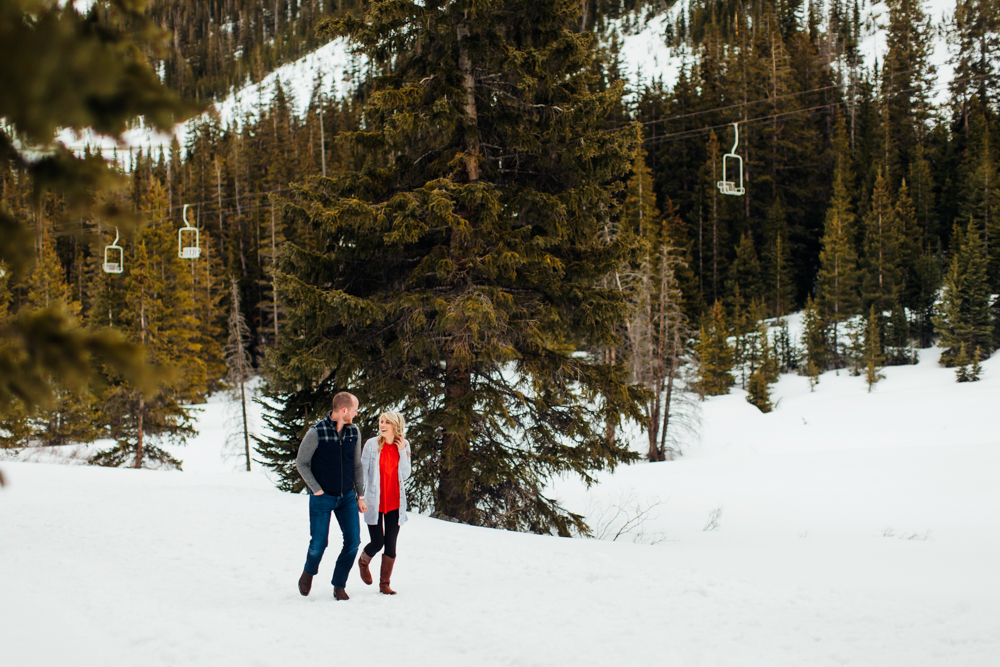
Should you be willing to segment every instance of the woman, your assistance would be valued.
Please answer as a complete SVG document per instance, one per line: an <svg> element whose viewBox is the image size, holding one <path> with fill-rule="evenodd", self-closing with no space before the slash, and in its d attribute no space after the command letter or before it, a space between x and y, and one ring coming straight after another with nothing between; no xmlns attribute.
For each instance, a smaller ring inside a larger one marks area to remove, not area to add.
<svg viewBox="0 0 1000 667"><path fill-rule="evenodd" d="M363 448L361 459L368 506L363 516L370 534L370 542L364 547L358 562L361 578L365 584L372 584L372 577L368 566L375 554L384 547L380 572L380 592L389 595L397 594L389 586L396 555L396 544L399 528L407 521L404 482L411 473L411 454L408 442L404 439L405 421L401 413L388 411L381 414L379 420L379 436L368 439Z"/></svg>

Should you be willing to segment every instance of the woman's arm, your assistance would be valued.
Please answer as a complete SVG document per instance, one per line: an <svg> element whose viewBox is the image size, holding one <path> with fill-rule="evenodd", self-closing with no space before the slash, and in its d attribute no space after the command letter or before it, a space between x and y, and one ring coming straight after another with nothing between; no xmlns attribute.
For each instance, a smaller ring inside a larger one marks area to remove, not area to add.
<svg viewBox="0 0 1000 667"><path fill-rule="evenodd" d="M411 475L411 456L412 450L408 441L403 438L403 446L399 448L399 471L400 481L405 480Z"/></svg>

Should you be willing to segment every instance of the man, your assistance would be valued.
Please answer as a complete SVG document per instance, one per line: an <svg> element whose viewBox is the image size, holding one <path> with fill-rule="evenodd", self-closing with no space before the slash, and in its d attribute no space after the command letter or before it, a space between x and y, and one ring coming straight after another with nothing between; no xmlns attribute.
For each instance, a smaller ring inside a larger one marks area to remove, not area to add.
<svg viewBox="0 0 1000 667"><path fill-rule="evenodd" d="M297 469L310 491L309 509L311 538L304 570L298 582L299 592L304 596L309 595L313 576L317 574L320 561L328 544L331 511L335 514L343 536L343 546L335 565L332 582L335 600L348 600L346 582L360 543L358 513L367 511L361 461L362 441L360 431L353 421L358 412L359 400L347 391L334 395L331 413L308 430L300 445L296 463Z"/></svg>

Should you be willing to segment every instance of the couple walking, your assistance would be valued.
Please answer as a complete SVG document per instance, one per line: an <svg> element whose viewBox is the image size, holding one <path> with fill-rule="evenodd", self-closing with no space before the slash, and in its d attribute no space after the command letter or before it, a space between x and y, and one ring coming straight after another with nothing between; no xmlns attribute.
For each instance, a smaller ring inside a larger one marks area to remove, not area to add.
<svg viewBox="0 0 1000 667"><path fill-rule="evenodd" d="M359 407L358 398L346 391L334 395L331 413L308 430L299 447L296 463L297 469L309 489L310 539L304 570L298 582L299 593L309 595L313 576L317 574L320 561L327 546L332 512L336 518L343 536L343 546L336 562L332 579L335 600L347 600L346 582L360 544L358 512L362 512L371 537L358 560L361 579L368 585L373 582L369 567L372 558L384 547L381 563L379 588L383 594L394 595L389 583L396 557L396 543L399 529L407 519L404 483L411 473L411 450L405 436L405 420L398 412L383 412L379 419L378 435L362 444L360 430L353 422Z"/></svg>

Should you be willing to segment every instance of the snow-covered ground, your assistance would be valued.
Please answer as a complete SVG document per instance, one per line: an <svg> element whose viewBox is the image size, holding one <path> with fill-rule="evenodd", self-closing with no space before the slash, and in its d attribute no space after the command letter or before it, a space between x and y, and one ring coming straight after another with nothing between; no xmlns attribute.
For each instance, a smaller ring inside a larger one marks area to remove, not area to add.
<svg viewBox="0 0 1000 667"><path fill-rule="evenodd" d="M400 595L385 597L350 574L347 603L334 602L329 585L335 553L327 552L310 598L301 598L295 587L308 540L307 498L277 491L261 472L238 472L239 462L223 459L224 403L217 399L201 407L198 438L175 453L185 461L185 472L141 471L18 461L0 463L9 483L0 493L0 653L3 665L258 665L385 660L415 665L577 665L642 664L729 666L994 667L1000 654L1000 483L1000 355L986 361L981 382L956 385L953 372L936 365L937 350L924 350L917 366L885 368L885 378L869 394L862 378L827 372L812 392L805 377L786 375L774 386L775 412L761 415L739 391L703 402L701 437L684 443L684 456L673 462L622 467L588 490L573 479L556 480L548 491L610 538L626 516L649 510L635 530L615 541L543 537L457 525L415 515L402 532L393 583Z"/></svg>

